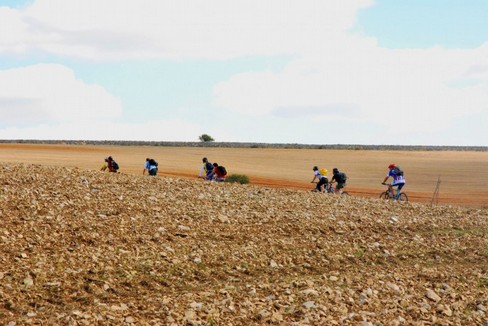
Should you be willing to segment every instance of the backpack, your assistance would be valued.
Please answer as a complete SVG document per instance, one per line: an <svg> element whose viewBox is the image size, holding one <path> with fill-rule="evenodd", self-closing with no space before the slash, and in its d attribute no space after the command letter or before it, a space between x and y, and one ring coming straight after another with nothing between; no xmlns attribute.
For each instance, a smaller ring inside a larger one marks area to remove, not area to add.
<svg viewBox="0 0 488 326"><path fill-rule="evenodd" d="M346 183L347 177L345 173L341 172L336 175L336 179L338 183Z"/></svg>
<svg viewBox="0 0 488 326"><path fill-rule="evenodd" d="M119 169L119 165L113 160L112 159L111 166L113 170L117 170Z"/></svg>
<svg viewBox="0 0 488 326"><path fill-rule="evenodd" d="M206 171L208 172L213 170L214 168L212 163L208 162L206 162L205 165Z"/></svg>
<svg viewBox="0 0 488 326"><path fill-rule="evenodd" d="M403 170L398 166L395 166L394 168L395 174L399 176L403 176L404 174Z"/></svg>
<svg viewBox="0 0 488 326"><path fill-rule="evenodd" d="M324 168L320 168L319 171L320 175L325 177L326 175L327 177L328 171L328 170Z"/></svg>
<svg viewBox="0 0 488 326"><path fill-rule="evenodd" d="M225 175L223 176L227 175L227 172L225 167L223 166L218 166L218 168L222 175Z"/></svg>
<svg viewBox="0 0 488 326"><path fill-rule="evenodd" d="M148 161L150 166L156 166L157 168L158 164L154 159L151 159Z"/></svg>

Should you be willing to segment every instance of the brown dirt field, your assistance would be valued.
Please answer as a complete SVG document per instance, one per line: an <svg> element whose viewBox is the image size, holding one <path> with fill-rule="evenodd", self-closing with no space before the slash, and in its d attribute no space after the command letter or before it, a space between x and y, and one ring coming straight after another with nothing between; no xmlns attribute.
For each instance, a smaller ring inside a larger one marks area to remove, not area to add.
<svg viewBox="0 0 488 326"><path fill-rule="evenodd" d="M92 169L0 162L0 325L228 325L241 326L266 325L488 325L488 209L441 205L434 207L416 203L405 204L355 196L332 196L299 190L210 182L186 178L143 176L135 164L136 175L125 173L105 173Z"/></svg>
<svg viewBox="0 0 488 326"><path fill-rule="evenodd" d="M488 152L430 151L372 151L350 150L286 149L185 148L181 147L123 146L12 144L0 144L0 162L20 162L43 165L76 167L95 170L102 166L104 156L112 155L121 167L121 173L138 174L142 173L145 157L154 157L160 164L160 175L190 178L196 177L200 168L201 157L207 156L211 162L216 162L225 166L230 174L236 173L248 175L252 184L270 187L292 188L308 190L313 187L310 183L313 176L311 168L315 165L326 167L330 172L334 166L347 173L349 178L347 190L351 195L370 197L377 197L384 189L381 183L387 171L386 166L391 162L397 163L405 170L407 183L404 189L412 202L430 202L439 176L441 180L439 199L439 203L483 207L488 207L488 190L484 187L488 182Z"/></svg>

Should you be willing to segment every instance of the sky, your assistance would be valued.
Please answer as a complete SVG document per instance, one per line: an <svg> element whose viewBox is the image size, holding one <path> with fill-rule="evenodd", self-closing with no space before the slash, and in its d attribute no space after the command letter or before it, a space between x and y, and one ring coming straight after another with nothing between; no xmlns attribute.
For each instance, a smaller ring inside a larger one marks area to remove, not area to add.
<svg viewBox="0 0 488 326"><path fill-rule="evenodd" d="M488 146L488 1L484 0L221 0L202 1L198 0L116 0L0 0L0 139L191 141L197 141L200 135L209 133L216 141L236 142L323 144Z"/></svg>

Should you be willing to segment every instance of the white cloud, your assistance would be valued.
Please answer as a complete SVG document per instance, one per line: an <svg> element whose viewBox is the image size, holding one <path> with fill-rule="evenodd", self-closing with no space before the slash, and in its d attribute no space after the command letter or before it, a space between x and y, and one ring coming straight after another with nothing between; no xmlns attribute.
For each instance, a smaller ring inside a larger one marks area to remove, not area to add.
<svg viewBox="0 0 488 326"><path fill-rule="evenodd" d="M169 120L154 120L138 123L129 123L117 122L122 116L122 105L120 100L109 93L100 86L87 84L76 78L72 70L64 66L56 64L41 64L20 68L0 71L0 127L0 139L59 139L82 140L165 140L198 141L198 135L204 133L198 125L177 119ZM219 139L226 139L230 137L218 129L204 131L209 132Z"/></svg>
<svg viewBox="0 0 488 326"><path fill-rule="evenodd" d="M108 119L120 115L122 109L120 100L110 94L100 86L87 84L75 77L73 71L64 66L55 64L41 64L25 67L0 71L0 119L3 123L7 122L24 123L50 121L56 122L77 121L77 122L98 119Z"/></svg>
<svg viewBox="0 0 488 326"><path fill-rule="evenodd" d="M17 10L0 7L0 52L26 53L30 51L39 50L51 53L96 60L157 57L162 58L203 58L220 59L251 55L273 55L287 53L307 52L318 43L327 46L326 41L340 38L341 33L353 27L357 9L372 4L373 0L305 0L301 1L287 0L216 0L204 2L197 0L174 1L170 0L123 1L113 0L87 0L75 2L60 0L35 0L32 5Z"/></svg>
<svg viewBox="0 0 488 326"><path fill-rule="evenodd" d="M437 48L396 50L379 48L375 40L351 33L359 10L373 4L374 0L215 0L208 2L197 0L94 1L36 0L29 6L19 9L0 8L0 54L27 55L38 52L96 61L157 58L181 60L190 59L225 59L249 56L277 56L285 54L293 58L282 71L242 72L215 86L215 104L223 109L244 115L293 119L299 116L312 116L314 121L321 122L325 119L338 119L356 124L380 123L392 138L398 132L418 132L431 133L448 128L453 121L466 114L477 114L488 111L488 42L479 48L462 50ZM38 66L0 72L0 117L2 121L35 121L71 123L83 119L113 118L121 113L121 103L100 87L78 81L70 70L61 66ZM84 131L113 139L129 139L121 137L144 135L146 124L118 125L112 122L114 132L96 131L87 123L76 133L76 124L54 128L41 126L29 130L42 138L40 131L57 138L54 133L79 135L79 139L91 139ZM177 140L188 140L186 131L198 130L197 126L174 121L155 123L173 132L155 135L167 139L174 134ZM180 127L173 131L172 124Z"/></svg>
<svg viewBox="0 0 488 326"><path fill-rule="evenodd" d="M304 107L306 112L310 112L309 108L315 108L315 116L337 116L337 111L343 108L342 113L356 123L379 122L388 127L392 133L406 131L433 131L445 129L454 119L464 115L488 110L488 81L486 67L488 67L488 43L478 49L466 50L451 50L439 48L420 50L390 50L378 48L373 42L355 42L353 37L345 35L342 43L349 46L338 49L324 50L319 47L313 56L305 55L293 61L282 72L251 72L239 74L215 86L216 105L243 114L259 116L279 113L282 108L287 108L287 115L292 116L291 111L295 108L297 116ZM475 78L476 82L462 84ZM454 81L459 86L453 87Z"/></svg>

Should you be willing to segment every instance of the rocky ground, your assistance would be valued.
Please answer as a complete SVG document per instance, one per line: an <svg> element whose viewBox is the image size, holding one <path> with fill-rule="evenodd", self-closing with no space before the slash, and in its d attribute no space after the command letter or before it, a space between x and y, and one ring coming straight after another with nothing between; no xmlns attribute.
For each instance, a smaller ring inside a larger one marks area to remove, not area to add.
<svg viewBox="0 0 488 326"><path fill-rule="evenodd" d="M436 207L351 197L347 198L303 191L211 183L195 180L114 174L70 168L1 164L0 172L0 324L5 325L37 324L235 325L488 325L488 210L444 206Z"/></svg>

